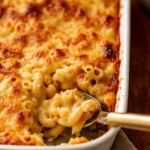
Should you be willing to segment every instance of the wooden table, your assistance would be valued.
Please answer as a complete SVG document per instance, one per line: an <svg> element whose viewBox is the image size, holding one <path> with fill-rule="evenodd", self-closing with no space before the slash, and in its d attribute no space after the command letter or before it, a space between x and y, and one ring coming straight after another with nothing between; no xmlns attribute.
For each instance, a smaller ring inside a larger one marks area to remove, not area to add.
<svg viewBox="0 0 150 150"><path fill-rule="evenodd" d="M137 0L133 0L132 2L131 21L131 35L130 64L130 73L129 94L129 101L128 112L142 113L149 114L150 114L150 14L145 13L141 8L141 4L140 6L137 2ZM138 131L124 130L129 138L138 149L139 150L150 150L150 133L140 132Z"/></svg>

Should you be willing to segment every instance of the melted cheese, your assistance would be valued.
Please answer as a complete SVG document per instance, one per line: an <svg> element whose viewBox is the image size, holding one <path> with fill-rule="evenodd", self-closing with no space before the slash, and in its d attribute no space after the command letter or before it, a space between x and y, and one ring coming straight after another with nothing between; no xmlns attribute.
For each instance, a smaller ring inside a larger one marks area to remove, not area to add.
<svg viewBox="0 0 150 150"><path fill-rule="evenodd" d="M56 93L60 93L61 90L73 89L77 88L86 92L97 98L103 105L104 108L110 111L114 111L118 81L119 61L118 57L119 51L118 29L119 23L118 13L119 9L119 0L87 0L83 1L79 0L16 0L2 0L0 3L0 123L0 144L34 145L44 145L43 136L43 131L45 128L39 122L39 109L42 103L47 100L53 98Z"/></svg>

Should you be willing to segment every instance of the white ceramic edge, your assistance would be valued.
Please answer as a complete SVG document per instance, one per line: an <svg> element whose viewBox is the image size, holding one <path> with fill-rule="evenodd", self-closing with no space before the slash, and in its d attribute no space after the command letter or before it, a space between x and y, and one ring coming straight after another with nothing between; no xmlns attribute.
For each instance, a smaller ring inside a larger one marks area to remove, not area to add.
<svg viewBox="0 0 150 150"><path fill-rule="evenodd" d="M130 35L130 0L121 0L121 7L122 5L121 14L120 33L121 44L120 53L121 64L120 75L120 80L119 89L117 95L116 111L117 112L125 112L127 111L128 99L128 92L129 72L129 55ZM118 127L112 127L107 133L100 137L94 140L87 143L77 145L69 146L24 146L0 145L0 150L77 150L92 149L96 147L98 147L102 150L105 150L112 145L116 135L118 132L120 128ZM105 149L107 143L109 146L106 148ZM100 148L103 147L102 149Z"/></svg>
<svg viewBox="0 0 150 150"><path fill-rule="evenodd" d="M117 100L116 107L117 107L115 111L118 112L125 112L127 111L128 101L128 96L129 78L129 71L130 53L130 6L131 0L121 0L121 7L122 7L121 11L120 15L121 14L120 32L120 41L121 45L120 50L120 58L121 62L120 75L119 79L120 81L119 87L117 95Z"/></svg>

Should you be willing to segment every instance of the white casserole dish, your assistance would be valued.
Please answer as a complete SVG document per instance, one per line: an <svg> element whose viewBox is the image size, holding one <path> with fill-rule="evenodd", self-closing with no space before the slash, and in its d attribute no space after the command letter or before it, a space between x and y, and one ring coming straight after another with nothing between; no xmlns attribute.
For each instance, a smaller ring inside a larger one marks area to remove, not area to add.
<svg viewBox="0 0 150 150"><path fill-rule="evenodd" d="M120 53L121 64L120 71L120 75L119 82L120 80L117 96L117 101L115 111L118 112L126 112L127 108L128 89L129 71L129 55L130 27L130 0L121 0L121 8L120 12L121 16L120 25L120 38L121 42ZM87 143L82 144L78 145L68 146L14 146L4 145L0 145L0 150L92 150L90 149L97 150L108 150L110 149L117 134L120 128L118 127L112 127L107 133L100 137L94 140Z"/></svg>

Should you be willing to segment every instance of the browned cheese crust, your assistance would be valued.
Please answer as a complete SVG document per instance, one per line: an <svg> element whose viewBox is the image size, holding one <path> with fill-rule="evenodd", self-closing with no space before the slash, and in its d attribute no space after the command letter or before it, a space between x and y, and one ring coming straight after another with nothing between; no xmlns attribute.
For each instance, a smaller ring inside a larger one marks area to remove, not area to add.
<svg viewBox="0 0 150 150"><path fill-rule="evenodd" d="M45 128L39 120L40 111L44 110L43 102L53 98L55 94L65 90L79 89L86 92L95 97L102 103L103 108L109 111L114 111L118 81L119 67L120 63L119 56L119 49L120 43L118 26L119 28L119 0L1 0L0 3L0 144L31 145L44 145L43 136L43 131ZM83 140L80 142L78 139L77 143L81 143L87 140ZM60 130L60 134L63 129L61 125ZM54 137L54 133L49 132L53 135L49 135Z"/></svg>

